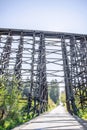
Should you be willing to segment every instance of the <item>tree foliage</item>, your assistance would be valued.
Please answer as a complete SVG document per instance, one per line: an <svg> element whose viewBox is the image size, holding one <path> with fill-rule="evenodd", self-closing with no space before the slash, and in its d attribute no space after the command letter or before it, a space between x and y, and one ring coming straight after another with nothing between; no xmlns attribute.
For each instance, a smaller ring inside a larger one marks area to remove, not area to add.
<svg viewBox="0 0 87 130"><path fill-rule="evenodd" d="M59 99L59 86L57 82L57 80L53 80L52 79L51 84L49 87L49 95L51 99L52 99L55 104L57 104Z"/></svg>
<svg viewBox="0 0 87 130"><path fill-rule="evenodd" d="M17 124L18 123L19 123L22 117L20 116L21 114L20 110L21 108L19 102L20 99L22 98L21 93L21 92L18 87L19 87L19 83L15 77L14 78L14 75L12 79L8 78L10 79L7 79L6 76L2 76L1 78L0 76L0 129L7 130L11 128Z"/></svg>
<svg viewBox="0 0 87 130"><path fill-rule="evenodd" d="M63 104L64 106L66 102L66 98L65 93L63 90L61 93L60 99Z"/></svg>

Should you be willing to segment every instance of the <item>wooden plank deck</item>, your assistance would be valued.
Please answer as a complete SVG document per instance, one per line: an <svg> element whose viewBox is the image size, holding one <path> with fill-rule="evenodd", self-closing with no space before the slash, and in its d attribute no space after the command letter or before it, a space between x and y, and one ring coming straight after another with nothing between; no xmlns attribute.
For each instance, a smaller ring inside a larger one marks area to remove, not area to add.
<svg viewBox="0 0 87 130"><path fill-rule="evenodd" d="M48 113L43 114L36 118L20 126L13 129L14 130L87 130L87 122L84 122L80 119L71 115L67 112L65 110L63 106L59 105L59 106L50 112Z"/></svg>

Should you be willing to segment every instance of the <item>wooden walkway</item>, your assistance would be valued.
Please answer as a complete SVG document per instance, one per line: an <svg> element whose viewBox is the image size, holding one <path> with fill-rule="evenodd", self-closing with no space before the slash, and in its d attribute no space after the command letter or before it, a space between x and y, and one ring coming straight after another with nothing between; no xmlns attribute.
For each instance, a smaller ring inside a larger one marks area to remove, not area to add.
<svg viewBox="0 0 87 130"><path fill-rule="evenodd" d="M61 106L59 106L50 112L48 113L43 114L36 118L20 126L13 129L14 130L87 130L87 122L85 122L80 119L76 117L71 116L68 112L65 111L64 107L60 105Z"/></svg>

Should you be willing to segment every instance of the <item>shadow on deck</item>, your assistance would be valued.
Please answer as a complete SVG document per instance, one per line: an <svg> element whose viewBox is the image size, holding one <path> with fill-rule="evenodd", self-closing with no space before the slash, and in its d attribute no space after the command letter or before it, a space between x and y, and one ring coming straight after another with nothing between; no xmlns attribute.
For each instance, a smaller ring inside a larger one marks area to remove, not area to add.
<svg viewBox="0 0 87 130"><path fill-rule="evenodd" d="M20 126L13 129L14 130L87 130L87 121L85 121L77 117L78 116L73 116L69 114L69 113L65 111L64 107L60 106L59 106L52 111L48 113L43 114L36 118Z"/></svg>

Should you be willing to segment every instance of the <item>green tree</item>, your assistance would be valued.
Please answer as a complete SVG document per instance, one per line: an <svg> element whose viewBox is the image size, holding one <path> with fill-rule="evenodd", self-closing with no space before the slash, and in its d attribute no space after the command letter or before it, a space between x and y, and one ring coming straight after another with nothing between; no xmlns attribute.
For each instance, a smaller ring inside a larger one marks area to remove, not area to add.
<svg viewBox="0 0 87 130"><path fill-rule="evenodd" d="M1 118L5 118L4 117L6 118L10 113L10 117L12 113L13 116L13 113L18 113L19 111L18 103L21 97L21 93L19 89L18 88L18 82L16 78L14 77L10 80L9 81L6 77L2 76L1 78L0 76L0 102L1 100L0 104L0 108Z"/></svg>
<svg viewBox="0 0 87 130"><path fill-rule="evenodd" d="M60 99L63 104L64 106L66 102L66 98L65 93L63 90L61 93Z"/></svg>
<svg viewBox="0 0 87 130"><path fill-rule="evenodd" d="M51 81L51 85L48 87L50 88L49 91L49 95L51 99L52 99L55 104L57 104L59 99L59 87L56 79Z"/></svg>
<svg viewBox="0 0 87 130"><path fill-rule="evenodd" d="M6 80L3 76L1 77L0 78L0 120L3 118L6 112L6 104L5 99L7 94L6 85Z"/></svg>

